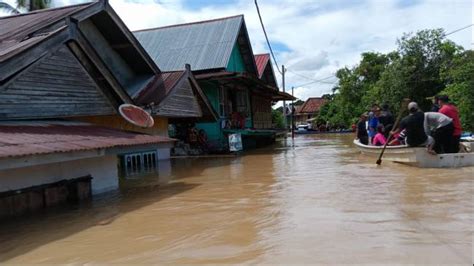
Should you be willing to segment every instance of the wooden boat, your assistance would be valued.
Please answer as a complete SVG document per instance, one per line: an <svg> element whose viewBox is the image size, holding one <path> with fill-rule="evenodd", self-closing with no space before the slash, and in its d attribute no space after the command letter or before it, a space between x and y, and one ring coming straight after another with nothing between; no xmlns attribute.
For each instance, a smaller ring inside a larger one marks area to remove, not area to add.
<svg viewBox="0 0 474 266"><path fill-rule="evenodd" d="M464 142L463 144L466 148L465 150L470 152L457 153L455 154L441 154L433 155L427 152L427 149L423 147L419 147L415 148L404 145L398 146L387 146L383 156L383 160L395 162L423 168L453 168L469 166L474 166L474 153L472 152L474 148L474 142ZM354 144L362 154L376 158L380 155L382 148L381 146L371 146L362 144L358 140L354 140Z"/></svg>

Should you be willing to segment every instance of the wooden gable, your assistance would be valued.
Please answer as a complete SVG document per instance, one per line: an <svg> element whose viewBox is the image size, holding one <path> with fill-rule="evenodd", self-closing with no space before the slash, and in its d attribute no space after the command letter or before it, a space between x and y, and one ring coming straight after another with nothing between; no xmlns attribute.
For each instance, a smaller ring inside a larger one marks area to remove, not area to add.
<svg viewBox="0 0 474 266"><path fill-rule="evenodd" d="M53 53L44 57L25 69L4 85L0 87L0 120L21 119L66 117L104 114L114 114L115 110L110 102L96 85L94 81L89 75L67 47L64 45L59 49Z"/></svg>
<svg viewBox="0 0 474 266"><path fill-rule="evenodd" d="M190 117L201 117L203 113L196 97L197 97L193 92L192 84L188 78L187 78L180 81L163 101L158 105L157 112L158 115L167 116L176 118L183 117L189 118Z"/></svg>

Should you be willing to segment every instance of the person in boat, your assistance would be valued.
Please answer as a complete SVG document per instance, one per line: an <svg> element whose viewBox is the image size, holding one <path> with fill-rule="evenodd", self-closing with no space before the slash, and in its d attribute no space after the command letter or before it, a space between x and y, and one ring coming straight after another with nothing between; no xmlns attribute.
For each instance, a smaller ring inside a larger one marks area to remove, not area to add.
<svg viewBox="0 0 474 266"><path fill-rule="evenodd" d="M368 117L367 113L364 113L361 115L356 127L356 137L359 141L361 143L365 145L367 145L369 144L368 139L368 134L366 125L367 117Z"/></svg>
<svg viewBox="0 0 474 266"><path fill-rule="evenodd" d="M432 102L431 112L438 112L440 108L439 103L438 105L439 97L440 96L434 96Z"/></svg>
<svg viewBox="0 0 474 266"><path fill-rule="evenodd" d="M385 102L382 106L382 110L379 117L379 121L384 127L384 135L387 139L388 136L390 131L392 130L394 122L394 117L390 110L389 109L389 105L386 103Z"/></svg>
<svg viewBox="0 0 474 266"><path fill-rule="evenodd" d="M377 133L377 127L379 123L380 109L378 106L379 105L374 104L372 108L372 112L370 113L373 115L369 115L368 128L369 132L368 133L369 139L369 143L372 144L373 143L373 139Z"/></svg>
<svg viewBox="0 0 474 266"><path fill-rule="evenodd" d="M394 133L392 140L388 143L388 146L395 146L404 145L407 143L405 142L406 136L406 130L403 130L399 132L398 131L395 135Z"/></svg>
<svg viewBox="0 0 474 266"><path fill-rule="evenodd" d="M377 133L374 138L373 141L373 145L377 146L381 146L385 145L386 141L387 141L384 135L384 126L381 124L380 123L377 127Z"/></svg>
<svg viewBox="0 0 474 266"><path fill-rule="evenodd" d="M459 116L459 112L456 106L451 103L450 102L449 97L445 95L438 97L438 103L440 106L439 112L447 116L452 119L454 130L451 139L450 149L448 149L447 153L456 153L459 151L459 147L461 135L462 133L462 129Z"/></svg>
<svg viewBox="0 0 474 266"><path fill-rule="evenodd" d="M406 130L406 144L410 146L410 147L427 146L431 141L426 134L424 130L424 114L419 108L417 102L410 102L408 105L409 115L403 118L400 124L400 127L394 131L391 132L392 136L403 130Z"/></svg>
<svg viewBox="0 0 474 266"><path fill-rule="evenodd" d="M454 128L453 124L453 120L447 116L441 113L435 112L425 112L424 126L425 132L428 136L432 136L434 139L434 143L432 148L436 154L447 153L451 148L451 144L453 136Z"/></svg>

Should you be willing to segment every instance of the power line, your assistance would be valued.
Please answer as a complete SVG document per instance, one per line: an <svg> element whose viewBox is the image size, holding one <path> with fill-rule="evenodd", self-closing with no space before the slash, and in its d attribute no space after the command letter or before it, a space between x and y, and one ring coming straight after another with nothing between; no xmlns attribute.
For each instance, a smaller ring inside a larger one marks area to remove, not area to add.
<svg viewBox="0 0 474 266"><path fill-rule="evenodd" d="M259 7L257 1L258 0L254 0L255 4L259 18L261 24L266 40L268 46L272 56L274 62L277 67L278 72L282 75L284 75L283 74L279 68L278 66L279 66L278 64L272 48L268 38L264 24L260 13Z"/></svg>
<svg viewBox="0 0 474 266"><path fill-rule="evenodd" d="M335 73L334 72L331 76L325 77L327 78L317 79L311 78L301 74L295 72L287 69L287 71L292 73L296 75L307 79L316 82L322 81L335 77Z"/></svg>
<svg viewBox="0 0 474 266"><path fill-rule="evenodd" d="M339 81L330 82L318 81L312 81L314 82L310 82L298 85L299 86L294 86L294 88L297 88L302 87L316 83L320 83L334 85L338 83Z"/></svg>
<svg viewBox="0 0 474 266"><path fill-rule="evenodd" d="M473 26L474 24L471 24L463 27L450 32L443 35L443 37L445 37L452 34L463 30L469 28Z"/></svg>

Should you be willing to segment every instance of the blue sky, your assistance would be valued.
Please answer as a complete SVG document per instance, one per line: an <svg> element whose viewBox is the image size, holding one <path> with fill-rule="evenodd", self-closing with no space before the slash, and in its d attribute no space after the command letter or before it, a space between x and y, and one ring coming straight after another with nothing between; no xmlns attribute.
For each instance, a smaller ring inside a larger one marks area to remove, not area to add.
<svg viewBox="0 0 474 266"><path fill-rule="evenodd" d="M263 18L279 64L285 64L289 70L287 74L287 88L330 76L338 69L344 66L352 66L359 61L361 53L366 51L387 52L396 49L396 40L404 33L430 28L443 28L448 32L473 23L474 0L262 0L258 0ZM265 40L257 15L253 0L108 0L130 29L134 30L216 18L240 14L244 14L254 53L268 52ZM329 78L323 83L316 83L294 89L296 96L303 99L312 96L318 96L330 92L333 85L327 83L336 82L336 78ZM467 49L472 49L474 35L472 28L450 35L450 39ZM52 0L55 6L85 2L82 0ZM275 68L277 79L281 79ZM15 0L6 0L13 4Z"/></svg>

